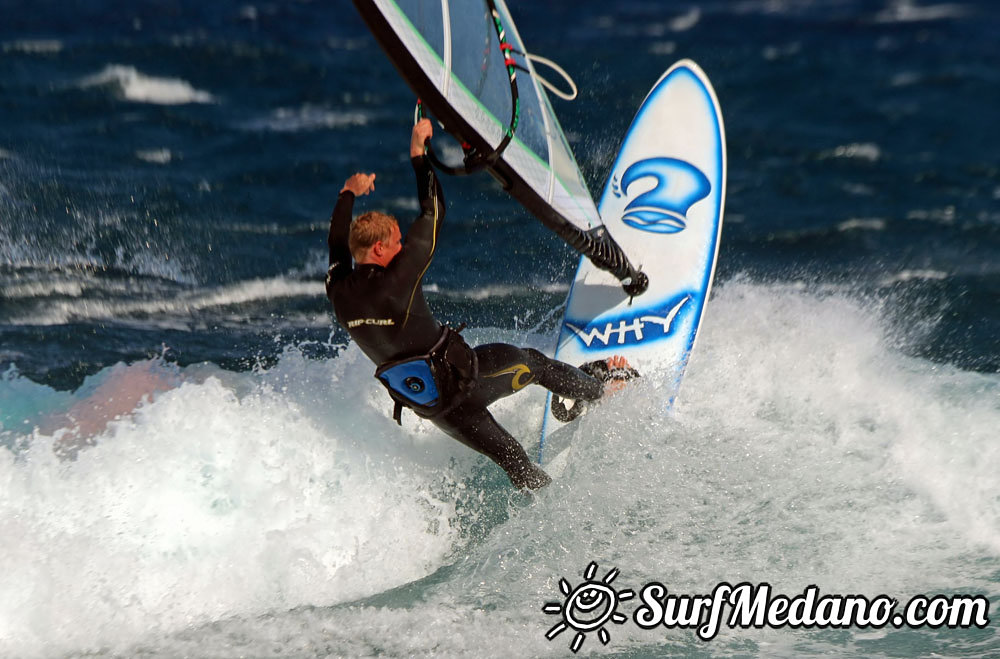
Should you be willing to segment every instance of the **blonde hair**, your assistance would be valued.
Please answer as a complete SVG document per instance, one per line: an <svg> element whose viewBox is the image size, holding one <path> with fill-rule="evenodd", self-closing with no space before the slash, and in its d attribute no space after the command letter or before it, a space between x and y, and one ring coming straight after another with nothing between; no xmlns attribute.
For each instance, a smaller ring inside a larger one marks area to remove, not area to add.
<svg viewBox="0 0 1000 659"><path fill-rule="evenodd" d="M379 241L386 241L391 238L394 227L398 225L397 219L390 215L376 211L369 211L357 217L351 224L349 236L349 249L355 261L363 260L372 246Z"/></svg>

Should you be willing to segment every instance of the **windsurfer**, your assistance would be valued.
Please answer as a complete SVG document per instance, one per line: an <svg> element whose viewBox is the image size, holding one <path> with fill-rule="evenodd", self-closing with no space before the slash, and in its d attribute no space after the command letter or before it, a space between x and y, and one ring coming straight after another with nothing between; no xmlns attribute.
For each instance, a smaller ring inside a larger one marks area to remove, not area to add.
<svg viewBox="0 0 1000 659"><path fill-rule="evenodd" d="M621 382L634 374L623 357L612 357L596 377L567 364L549 358L537 350L498 343L469 347L458 332L440 324L431 313L422 290L422 280L434 255L445 213L444 194L425 154L425 144L434 132L430 121L424 118L413 127L409 152L416 177L421 213L410 226L404 243L396 218L379 212L366 212L351 222L354 199L374 191L375 174L358 173L346 179L331 218L328 243L330 253L326 289L337 319L362 350L379 368L377 372L396 404L395 419L404 405L430 420L448 435L483 454L502 467L516 487L535 489L550 483L549 475L530 460L522 446L495 420L486 407L532 384L540 384L561 399L580 403L580 408L619 387Z"/></svg>

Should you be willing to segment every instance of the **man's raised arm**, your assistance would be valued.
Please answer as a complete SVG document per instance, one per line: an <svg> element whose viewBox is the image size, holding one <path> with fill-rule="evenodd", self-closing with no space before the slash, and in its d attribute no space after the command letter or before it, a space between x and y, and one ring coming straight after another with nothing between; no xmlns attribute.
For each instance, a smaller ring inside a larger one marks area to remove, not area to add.
<svg viewBox="0 0 1000 659"><path fill-rule="evenodd" d="M348 178L340 192L335 208L332 214L328 236L329 258L329 265L327 280L329 282L349 274L351 270L351 256L349 246L349 235L352 218L353 203L356 196L364 195L374 191L375 174L357 173Z"/></svg>
<svg viewBox="0 0 1000 659"><path fill-rule="evenodd" d="M445 214L445 204L443 192L425 153L425 145L432 135L433 129L430 120L424 118L414 126L411 136L410 155L416 178L418 197L422 214L413 222L406 235L405 247L402 256L405 262L415 265L419 262L429 262L436 247L439 230Z"/></svg>

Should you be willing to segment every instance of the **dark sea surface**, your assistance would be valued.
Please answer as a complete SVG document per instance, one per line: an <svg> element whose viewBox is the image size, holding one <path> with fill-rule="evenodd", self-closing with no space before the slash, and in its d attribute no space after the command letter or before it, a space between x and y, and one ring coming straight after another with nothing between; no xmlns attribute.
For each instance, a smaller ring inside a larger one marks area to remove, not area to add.
<svg viewBox="0 0 1000 659"><path fill-rule="evenodd" d="M636 107L672 61L693 58L712 79L723 111L728 145L728 195L715 287L674 415L662 415L659 383L643 381L632 396L604 404L576 426L553 485L533 497L512 492L500 469L410 415L400 431L364 357L334 323L323 289L329 212L345 179L357 170L377 172L376 193L357 205L411 217L417 210L407 148L415 100L347 0L250 2L0 1L0 565L0 656L566 656L573 632L545 639L557 617L541 612L544 603L563 600L559 579L578 585L593 560L599 577L618 567L618 589L660 581L676 594L708 594L719 582L766 582L792 596L813 583L825 594L983 595L1000 617L1000 5L990 0L933 3L899 0L571 1L509 2L526 46L565 67L581 88L576 102L552 101L592 192L599 192ZM443 180L450 213L427 283L428 300L443 321L468 323L473 341L503 340L550 350L577 256L485 176ZM689 629L642 629L630 619L586 638L581 652L619 656L1000 656L996 628L725 629L708 643ZM500 402L494 413L528 447L537 441L544 395L539 390Z"/></svg>

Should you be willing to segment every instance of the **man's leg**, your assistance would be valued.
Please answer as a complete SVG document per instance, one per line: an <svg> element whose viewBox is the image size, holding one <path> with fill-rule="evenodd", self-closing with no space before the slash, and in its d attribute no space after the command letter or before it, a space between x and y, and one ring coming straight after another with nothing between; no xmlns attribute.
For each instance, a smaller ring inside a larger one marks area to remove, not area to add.
<svg viewBox="0 0 1000 659"><path fill-rule="evenodd" d="M538 384L548 389L558 396L579 400L598 400L604 393L604 384L600 379L568 364L551 359L537 350L498 343L475 347L479 368L479 379L469 398L455 409L432 420L445 433L488 457L504 469L516 487L536 489L547 485L551 480L545 472L531 460L516 439L500 426L486 408L497 400L515 393L530 384Z"/></svg>
<svg viewBox="0 0 1000 659"><path fill-rule="evenodd" d="M600 380L571 365L547 357L537 350L497 343L479 346L475 348L479 363L479 379L471 397L475 403L484 406L517 392L529 384L538 384L560 396L574 399L597 400L603 395L604 387Z"/></svg>
<svg viewBox="0 0 1000 659"><path fill-rule="evenodd" d="M432 421L446 434L488 457L505 470L513 485L518 488L536 489L546 485L552 480L539 466L532 462L516 439L500 426L484 406L476 406L466 403Z"/></svg>

